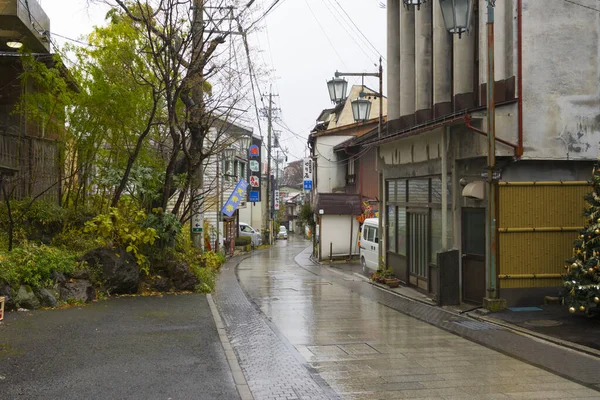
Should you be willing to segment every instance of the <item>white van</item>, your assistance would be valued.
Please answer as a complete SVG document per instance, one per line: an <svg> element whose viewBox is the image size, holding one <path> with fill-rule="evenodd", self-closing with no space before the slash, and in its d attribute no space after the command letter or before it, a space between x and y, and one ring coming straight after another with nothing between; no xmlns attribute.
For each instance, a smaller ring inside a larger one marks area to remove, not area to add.
<svg viewBox="0 0 600 400"><path fill-rule="evenodd" d="M360 261L363 269L363 273L368 274L376 271L378 267L378 258L379 236L378 232L379 228L379 223L378 218L367 218L363 223L359 240L359 245Z"/></svg>
<svg viewBox="0 0 600 400"><path fill-rule="evenodd" d="M239 235L242 236L247 236L251 237L251 243L253 247L261 246L262 242L262 238L260 232L259 232L249 225L245 223L241 222L239 224Z"/></svg>

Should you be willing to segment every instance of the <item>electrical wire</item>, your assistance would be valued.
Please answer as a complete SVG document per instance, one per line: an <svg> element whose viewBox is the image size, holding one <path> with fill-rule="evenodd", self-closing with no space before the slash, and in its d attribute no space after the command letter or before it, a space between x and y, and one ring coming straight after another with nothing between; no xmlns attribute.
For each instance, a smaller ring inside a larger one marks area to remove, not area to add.
<svg viewBox="0 0 600 400"><path fill-rule="evenodd" d="M338 58L344 66L346 69L347 67L343 60L337 51L331 40L327 34L323 27L319 21L307 0L304 0L315 21L325 36L331 47Z"/></svg>
<svg viewBox="0 0 600 400"><path fill-rule="evenodd" d="M585 5L575 2L571 0L564 0L565 2L573 4L587 9L595 11L600 13L600 9L598 9Z"/></svg>
<svg viewBox="0 0 600 400"><path fill-rule="evenodd" d="M330 13L347 34L349 37L353 38L353 36L352 31L349 31L345 25L341 22L338 16L334 13L330 7L330 6L337 10L329 1L330 0L321 0L321 1ZM354 42L358 48L362 51L365 56L372 61L374 60L371 57L360 44L359 41L354 40Z"/></svg>
<svg viewBox="0 0 600 400"><path fill-rule="evenodd" d="M387 61L387 60L369 40L360 29L354 22L352 19L337 0L333 0L339 6L342 11L348 18L352 24L364 38L383 60Z"/></svg>

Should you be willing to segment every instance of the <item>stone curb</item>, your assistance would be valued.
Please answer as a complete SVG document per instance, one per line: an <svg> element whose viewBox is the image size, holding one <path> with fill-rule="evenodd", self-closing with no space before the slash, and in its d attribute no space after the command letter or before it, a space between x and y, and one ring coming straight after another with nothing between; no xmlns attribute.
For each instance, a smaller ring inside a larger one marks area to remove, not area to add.
<svg viewBox="0 0 600 400"><path fill-rule="evenodd" d="M250 390L242 370L241 369L234 351L226 335L225 326L214 302L211 294L207 294L208 303L216 325L219 337L227 359L239 395L241 400L255 400Z"/></svg>

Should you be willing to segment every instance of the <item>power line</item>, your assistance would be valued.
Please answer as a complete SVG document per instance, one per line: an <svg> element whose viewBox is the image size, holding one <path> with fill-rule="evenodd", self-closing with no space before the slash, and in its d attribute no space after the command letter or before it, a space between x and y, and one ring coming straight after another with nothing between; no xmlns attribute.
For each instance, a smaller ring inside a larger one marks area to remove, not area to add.
<svg viewBox="0 0 600 400"><path fill-rule="evenodd" d="M77 43L87 46L91 47L104 48L103 46L99 46L94 44L88 43L86 43L82 41L65 36L62 35L54 32L48 32L53 36L57 36L66 40Z"/></svg>
<svg viewBox="0 0 600 400"><path fill-rule="evenodd" d="M353 36L352 32L348 30L346 26L341 22L337 15L333 12L328 4L330 0L321 0L322 2L330 13L338 23L344 30L348 35L349 37L353 37ZM355 41L356 44L358 48L362 51L365 56L373 61L373 60L369 54L365 51L358 41ZM333 5L330 7L334 7L337 10Z"/></svg>
<svg viewBox="0 0 600 400"><path fill-rule="evenodd" d="M342 11L348 18L353 25L358 31L377 53L383 60L387 61L387 60L369 40L360 29L354 22L352 19L340 4L338 0L334 0L338 5Z"/></svg>
<svg viewBox="0 0 600 400"><path fill-rule="evenodd" d="M333 44L326 32L318 20L315 14L309 4L307 0L305 0L305 2L314 19L320 28L333 50L344 66L346 69L347 67L343 60L337 51L335 46Z"/></svg>
<svg viewBox="0 0 600 400"><path fill-rule="evenodd" d="M587 9L595 11L600 13L600 9L598 9L585 5L575 2L571 0L564 0L565 2L573 4Z"/></svg>

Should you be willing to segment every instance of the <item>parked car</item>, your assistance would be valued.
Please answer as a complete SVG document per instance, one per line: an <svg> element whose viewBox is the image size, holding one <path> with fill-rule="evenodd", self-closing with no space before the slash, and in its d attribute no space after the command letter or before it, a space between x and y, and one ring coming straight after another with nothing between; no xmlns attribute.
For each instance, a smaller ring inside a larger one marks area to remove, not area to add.
<svg viewBox="0 0 600 400"><path fill-rule="evenodd" d="M283 239L287 240L288 238L288 232L286 227L282 225L281 224L277 237L279 239Z"/></svg>
<svg viewBox="0 0 600 400"><path fill-rule="evenodd" d="M262 238L260 232L249 225L245 223L241 222L239 224L239 235L242 236L248 236L252 239L251 243L253 247L260 246L262 243Z"/></svg>
<svg viewBox="0 0 600 400"><path fill-rule="evenodd" d="M379 227L379 223L378 218L367 218L364 222L362 227L358 244L360 255L360 260L364 274L370 274L378 269L378 255L379 237L378 233Z"/></svg>

